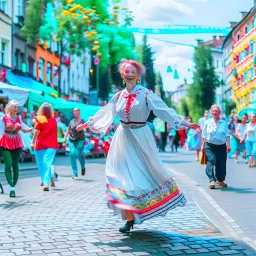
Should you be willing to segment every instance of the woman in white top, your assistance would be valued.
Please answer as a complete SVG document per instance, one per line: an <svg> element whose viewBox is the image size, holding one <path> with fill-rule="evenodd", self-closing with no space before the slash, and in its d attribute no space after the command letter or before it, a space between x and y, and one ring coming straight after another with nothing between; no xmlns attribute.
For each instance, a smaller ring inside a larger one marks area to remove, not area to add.
<svg viewBox="0 0 256 256"><path fill-rule="evenodd" d="M122 60L118 70L124 80L125 89L116 94L105 107L98 111L94 116L90 118L88 123L82 124L77 127L77 131L88 127L96 133L105 132L113 121L117 114L121 122L114 135L108 155L106 165L107 196L109 208L114 210L114 214L121 213L123 218L128 220L125 226L119 229L120 232L129 232L135 222L139 224L146 220L158 216L165 216L167 211L179 206L183 206L187 203L184 196L180 191L161 160L150 128L145 124L151 110L159 117L177 130L184 126L190 127L194 129L198 129L199 125L186 122L183 117L179 116L174 110L169 108L154 92L136 83L144 71L144 67L140 63L130 60Z"/></svg>
<svg viewBox="0 0 256 256"><path fill-rule="evenodd" d="M243 137L244 133L246 129L246 123L247 117L244 115L241 120L241 121L242 122L237 124L236 133L234 136L236 137L236 158L235 162L238 163L238 159L239 155L240 152L244 152L244 156L246 154L245 145L244 141L243 143L240 142Z"/></svg>
<svg viewBox="0 0 256 256"><path fill-rule="evenodd" d="M245 139L246 150L246 154L247 160L249 163L249 167L251 167L255 166L256 158L256 116L255 114L251 114L250 117L250 124L249 122L246 126L246 129L243 136L241 140L241 143L245 142L244 141Z"/></svg>
<svg viewBox="0 0 256 256"><path fill-rule="evenodd" d="M206 121L203 129L202 134L203 141L201 151L205 151L206 156L207 158L206 173L209 179L210 184L208 185L211 190L217 186L227 187L227 185L224 181L226 176L226 167L227 153L230 152L230 136L227 121L220 119L220 114L221 112L219 106L215 104L211 108L212 118Z"/></svg>

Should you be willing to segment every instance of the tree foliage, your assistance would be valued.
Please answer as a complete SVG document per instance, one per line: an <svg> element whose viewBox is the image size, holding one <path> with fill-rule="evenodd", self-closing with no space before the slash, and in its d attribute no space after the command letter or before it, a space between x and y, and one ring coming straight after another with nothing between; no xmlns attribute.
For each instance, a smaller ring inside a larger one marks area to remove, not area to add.
<svg viewBox="0 0 256 256"><path fill-rule="evenodd" d="M57 42L61 41L64 45L63 49L66 53L81 55L87 47L91 49L94 55L101 58L100 66L102 74L108 66L117 64L121 58L136 58L136 53L133 48L134 44L134 39L132 34L128 27L133 19L131 12L125 8L121 9L119 4L120 0L61 0L57 1L49 0L30 0L27 7L25 25L22 30L22 34L31 42L35 43L39 35L41 40ZM47 47L47 43L44 43L44 47Z"/></svg>
<svg viewBox="0 0 256 256"><path fill-rule="evenodd" d="M178 112L186 117L189 116L190 116L189 106L188 101L186 98L181 98L180 101L178 109Z"/></svg>
<svg viewBox="0 0 256 256"><path fill-rule="evenodd" d="M190 114L194 121L198 120L203 114L205 110L209 109L215 100L215 93L216 89L219 85L218 75L216 75L213 63L213 59L210 48L207 47L202 44L200 44L195 50L193 58L195 66L195 70L193 74L193 82L190 86L188 90L189 104Z"/></svg>
<svg viewBox="0 0 256 256"><path fill-rule="evenodd" d="M153 54L151 46L148 44L147 35L144 35L143 39L142 50L142 62L143 64L146 68L146 73L144 81L143 81L147 87L148 88L153 90L154 91L156 83L156 79L155 75L154 64Z"/></svg>

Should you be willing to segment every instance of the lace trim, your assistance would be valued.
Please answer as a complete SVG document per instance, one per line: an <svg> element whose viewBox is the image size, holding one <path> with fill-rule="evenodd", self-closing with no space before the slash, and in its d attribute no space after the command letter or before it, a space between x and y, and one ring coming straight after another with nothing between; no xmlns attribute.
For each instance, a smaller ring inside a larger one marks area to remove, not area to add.
<svg viewBox="0 0 256 256"><path fill-rule="evenodd" d="M99 134L101 132L93 126L95 126L95 124L93 118L94 117L90 117L87 123L90 130L95 133Z"/></svg>
<svg viewBox="0 0 256 256"><path fill-rule="evenodd" d="M126 117L129 122L130 120L130 112L131 106L138 94L140 93L141 89L140 87L135 93L124 96L124 98L128 99L127 100L125 108Z"/></svg>

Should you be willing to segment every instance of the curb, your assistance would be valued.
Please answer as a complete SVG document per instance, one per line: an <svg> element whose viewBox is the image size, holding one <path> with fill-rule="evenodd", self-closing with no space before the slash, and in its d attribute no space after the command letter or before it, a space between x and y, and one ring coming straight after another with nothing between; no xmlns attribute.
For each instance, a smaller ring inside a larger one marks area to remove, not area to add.
<svg viewBox="0 0 256 256"><path fill-rule="evenodd" d="M33 166L29 167L23 167L19 168L19 171L27 171L38 170L38 167L36 166ZM4 173L5 172L1 170L0 173Z"/></svg>

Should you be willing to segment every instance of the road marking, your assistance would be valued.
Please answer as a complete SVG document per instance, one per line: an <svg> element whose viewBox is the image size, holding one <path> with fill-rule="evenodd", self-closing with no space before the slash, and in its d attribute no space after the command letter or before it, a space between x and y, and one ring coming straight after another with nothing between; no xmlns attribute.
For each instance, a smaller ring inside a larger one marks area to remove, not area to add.
<svg viewBox="0 0 256 256"><path fill-rule="evenodd" d="M178 177L182 180L186 181L195 187L206 199L215 209L221 216L225 219L226 223L225 227L229 232L235 239L241 239L255 250L256 250L256 240L254 241L246 235L245 231L237 224L235 220L231 218L227 212L212 198L208 192L197 183L189 177L183 173L176 172L175 170L169 167L168 168L172 174ZM218 227L206 214L202 211L201 207L198 207L211 222ZM196 204L199 206L197 202Z"/></svg>

